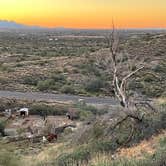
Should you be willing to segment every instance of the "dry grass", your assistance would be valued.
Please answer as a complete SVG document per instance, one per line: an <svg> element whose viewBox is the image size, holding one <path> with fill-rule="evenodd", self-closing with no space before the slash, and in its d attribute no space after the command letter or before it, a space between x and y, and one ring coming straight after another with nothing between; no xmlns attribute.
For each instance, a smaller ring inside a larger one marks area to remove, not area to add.
<svg viewBox="0 0 166 166"><path fill-rule="evenodd" d="M67 143L63 144L65 143L58 143L56 144L51 144L47 145L43 148L42 152L38 153L40 154L34 155L24 156L22 161L23 161L24 164L25 162L25 166L34 166L38 164L38 163L50 161L55 159L62 153L72 152L73 149L70 147L69 147Z"/></svg>
<svg viewBox="0 0 166 166"><path fill-rule="evenodd" d="M158 103L160 105L166 104L166 97L162 97L157 99L156 98L156 103Z"/></svg>
<svg viewBox="0 0 166 166"><path fill-rule="evenodd" d="M166 131L163 131L163 132L156 136L152 136L150 139L146 140L144 140L139 144L130 148L125 148L119 149L117 154L116 154L118 157L137 158L139 159L143 157L143 154L150 154L150 155L154 154L155 151L158 143L160 139L166 136Z"/></svg>
<svg viewBox="0 0 166 166"><path fill-rule="evenodd" d="M139 144L135 146L128 148L122 148L118 150L116 154L106 153L100 153L94 154L93 153L92 158L89 162L89 166L96 166L100 164L100 163L103 164L108 165L113 161L116 159L124 158L131 159L144 159L144 158L146 154L151 155L152 155L155 153L158 146L158 144L161 139L161 138L166 137L166 131L163 131L163 132L155 136L153 136L149 139L148 140L144 140ZM67 144L59 143L55 145L51 144L45 147L42 152L34 156L28 156L24 157L23 162L27 163L29 164L24 166L34 166L38 164L40 160L40 162L47 162L55 160L60 154L65 153L72 153L74 148L71 147ZM88 166L83 164L83 165L80 166Z"/></svg>

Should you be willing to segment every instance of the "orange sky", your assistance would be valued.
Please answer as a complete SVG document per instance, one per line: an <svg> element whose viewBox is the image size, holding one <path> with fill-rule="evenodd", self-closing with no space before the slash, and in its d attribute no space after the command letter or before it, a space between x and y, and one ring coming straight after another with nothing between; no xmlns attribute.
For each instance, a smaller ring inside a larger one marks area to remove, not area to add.
<svg viewBox="0 0 166 166"><path fill-rule="evenodd" d="M166 27L166 0L0 0L0 19L11 20L21 23L32 25L37 25L49 27L57 27L61 26L65 27L82 28L110 28L112 25L112 18L118 28L143 28Z"/></svg>

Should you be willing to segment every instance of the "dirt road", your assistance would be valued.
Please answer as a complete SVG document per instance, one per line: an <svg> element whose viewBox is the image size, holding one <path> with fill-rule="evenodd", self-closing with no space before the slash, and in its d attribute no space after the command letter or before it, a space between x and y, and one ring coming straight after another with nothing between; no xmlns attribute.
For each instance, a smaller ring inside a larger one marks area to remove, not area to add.
<svg viewBox="0 0 166 166"><path fill-rule="evenodd" d="M117 105L117 101L113 98L109 97L84 97L75 95L59 94L46 93L36 92L24 92L6 91L0 91L0 98L3 98L1 97L12 99L12 98L19 99L31 100L42 101L49 101L66 102L76 102L80 99L82 99L88 104L94 104L111 105Z"/></svg>

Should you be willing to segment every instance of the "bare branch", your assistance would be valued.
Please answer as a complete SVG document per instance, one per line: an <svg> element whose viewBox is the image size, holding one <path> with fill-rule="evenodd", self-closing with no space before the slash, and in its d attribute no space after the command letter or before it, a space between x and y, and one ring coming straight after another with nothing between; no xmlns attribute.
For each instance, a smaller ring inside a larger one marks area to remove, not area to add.
<svg viewBox="0 0 166 166"><path fill-rule="evenodd" d="M150 108L153 112L157 112L157 110L149 103L145 101L141 102L135 103L135 106L139 106L140 105L141 106Z"/></svg>
<svg viewBox="0 0 166 166"><path fill-rule="evenodd" d="M123 78L122 81L120 88L122 89L125 83L125 81L131 77L139 71L143 69L145 66L141 66L141 67L132 72Z"/></svg>

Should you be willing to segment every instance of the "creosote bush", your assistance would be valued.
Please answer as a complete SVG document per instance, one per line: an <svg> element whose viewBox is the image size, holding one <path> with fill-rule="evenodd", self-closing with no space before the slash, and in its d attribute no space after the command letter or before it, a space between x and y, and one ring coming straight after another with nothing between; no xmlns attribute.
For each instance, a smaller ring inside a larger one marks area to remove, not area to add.
<svg viewBox="0 0 166 166"><path fill-rule="evenodd" d="M104 82L103 81L99 79L94 79L96 80L93 80L89 82L85 85L85 90L87 90L89 92L97 92L101 91L102 88L104 88Z"/></svg>
<svg viewBox="0 0 166 166"><path fill-rule="evenodd" d="M91 105L89 105L82 103L84 104L79 103L74 106L77 108L81 113L81 111L90 112L94 115L103 115L107 113L108 113L108 108L99 109Z"/></svg>
<svg viewBox="0 0 166 166"><path fill-rule="evenodd" d="M32 107L30 109L30 114L35 115L47 116L50 115L65 115L67 111L67 108L66 107L58 106L51 106L44 104L34 104L36 105L32 105Z"/></svg>
<svg viewBox="0 0 166 166"><path fill-rule="evenodd" d="M76 94L76 92L73 86L71 85L63 85L65 86L61 87L60 91L63 93L70 94Z"/></svg>
<svg viewBox="0 0 166 166"><path fill-rule="evenodd" d="M23 83L28 85L37 86L38 83L38 79L36 77L30 76L26 76L28 77L23 78Z"/></svg>
<svg viewBox="0 0 166 166"><path fill-rule="evenodd" d="M40 81L38 82L37 87L40 91L43 91L51 89L51 87L55 86L54 85L54 81L51 79L47 79L49 80Z"/></svg>

